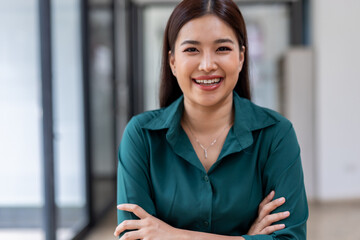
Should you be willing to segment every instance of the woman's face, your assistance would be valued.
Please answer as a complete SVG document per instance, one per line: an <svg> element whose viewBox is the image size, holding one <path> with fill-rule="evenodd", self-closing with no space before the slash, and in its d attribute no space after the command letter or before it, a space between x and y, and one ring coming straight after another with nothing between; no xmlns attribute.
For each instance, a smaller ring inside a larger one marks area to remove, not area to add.
<svg viewBox="0 0 360 240"><path fill-rule="evenodd" d="M232 98L232 92L237 82L240 71L241 71L244 58L244 49L240 52L240 47L236 36L232 28L219 18L213 15L205 15L205 16L191 20L181 28L176 39L174 53L170 52L170 65L187 102L198 105L205 106L214 106Z"/></svg>

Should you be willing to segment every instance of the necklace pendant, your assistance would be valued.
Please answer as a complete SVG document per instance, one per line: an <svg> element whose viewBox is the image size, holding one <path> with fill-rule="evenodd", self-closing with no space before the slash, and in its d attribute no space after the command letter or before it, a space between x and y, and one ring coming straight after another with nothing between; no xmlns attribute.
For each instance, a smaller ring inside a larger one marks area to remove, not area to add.
<svg viewBox="0 0 360 240"><path fill-rule="evenodd" d="M204 149L205 159L207 159L207 149Z"/></svg>

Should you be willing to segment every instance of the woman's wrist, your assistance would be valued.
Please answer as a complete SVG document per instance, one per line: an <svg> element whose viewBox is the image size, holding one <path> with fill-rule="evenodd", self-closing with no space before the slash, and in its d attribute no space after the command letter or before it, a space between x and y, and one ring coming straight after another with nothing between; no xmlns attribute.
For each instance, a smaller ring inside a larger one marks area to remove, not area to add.
<svg viewBox="0 0 360 240"><path fill-rule="evenodd" d="M177 237L176 236L176 240L245 240L243 237L239 236L230 236L220 235L209 233L193 231L180 229L176 229L177 233L175 234Z"/></svg>
<svg viewBox="0 0 360 240"><path fill-rule="evenodd" d="M173 240L189 240L193 239L191 237L191 231L181 229L177 228L173 228L175 229L175 232Z"/></svg>

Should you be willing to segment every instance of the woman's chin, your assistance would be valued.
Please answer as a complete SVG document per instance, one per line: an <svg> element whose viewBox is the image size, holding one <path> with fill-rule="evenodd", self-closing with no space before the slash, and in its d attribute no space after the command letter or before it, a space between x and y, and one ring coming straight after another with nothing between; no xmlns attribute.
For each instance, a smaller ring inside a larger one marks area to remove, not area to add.
<svg viewBox="0 0 360 240"><path fill-rule="evenodd" d="M214 93L210 94L208 91L206 94L199 94L195 97L191 99L192 105L199 105L197 106L212 108L217 106L221 106L224 104L224 100L232 96L225 96L225 94Z"/></svg>

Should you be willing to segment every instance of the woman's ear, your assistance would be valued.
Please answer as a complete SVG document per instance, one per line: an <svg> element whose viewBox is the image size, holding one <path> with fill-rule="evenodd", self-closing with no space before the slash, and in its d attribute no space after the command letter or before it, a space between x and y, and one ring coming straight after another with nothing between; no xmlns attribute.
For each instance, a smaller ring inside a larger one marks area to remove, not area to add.
<svg viewBox="0 0 360 240"><path fill-rule="evenodd" d="M243 63L245 59L245 49L246 51L245 46L242 46L240 50L240 62Z"/></svg>
<svg viewBox="0 0 360 240"><path fill-rule="evenodd" d="M173 74L176 78L176 73L175 62L175 58L174 54L170 51L168 52L169 58L169 64L171 68Z"/></svg>
<svg viewBox="0 0 360 240"><path fill-rule="evenodd" d="M245 46L242 46L240 50L240 54L239 58L240 56L239 62L240 70L241 72L244 63L245 57Z"/></svg>

